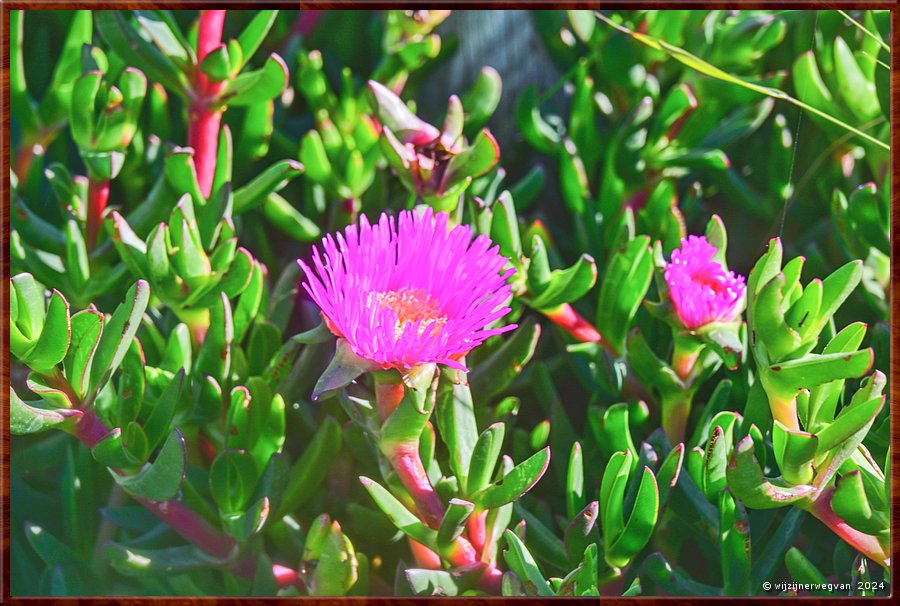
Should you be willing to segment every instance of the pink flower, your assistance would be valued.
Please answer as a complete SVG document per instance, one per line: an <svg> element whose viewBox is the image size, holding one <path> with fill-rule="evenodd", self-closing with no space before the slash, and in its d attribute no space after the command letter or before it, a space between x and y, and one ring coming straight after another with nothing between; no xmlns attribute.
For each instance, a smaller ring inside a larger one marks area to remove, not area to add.
<svg viewBox="0 0 900 606"><path fill-rule="evenodd" d="M686 328L693 330L713 322L736 320L743 308L743 300L746 288L744 277L726 270L723 265L713 259L717 249L702 236L692 236L681 240L681 248L672 252L671 262L666 265L664 275L669 291L671 301L678 316Z"/></svg>
<svg viewBox="0 0 900 606"><path fill-rule="evenodd" d="M371 225L365 216L361 217L359 227L353 224L335 236L329 235L322 240L323 255L314 247L312 267L299 260L307 279L303 285L320 308L328 326L336 335L346 339L354 353L385 368L408 369L420 364L438 363L465 370L459 359L490 336L514 329L515 325L493 328L485 328L511 311L506 303L511 296L511 288L506 282L516 269L503 269L507 261L486 236L480 235L473 240L471 229L463 225L448 229L448 214L425 211L401 211L398 220L383 213L377 224Z"/></svg>

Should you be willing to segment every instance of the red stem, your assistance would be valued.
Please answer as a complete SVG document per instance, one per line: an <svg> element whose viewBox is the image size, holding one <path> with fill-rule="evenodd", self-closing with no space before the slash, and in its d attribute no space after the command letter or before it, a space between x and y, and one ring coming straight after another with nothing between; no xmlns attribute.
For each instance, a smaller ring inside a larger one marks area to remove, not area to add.
<svg viewBox="0 0 900 606"><path fill-rule="evenodd" d="M87 246L89 250L93 250L96 245L103 213L108 203L110 188L109 180L98 181L90 178L88 186L87 232Z"/></svg>
<svg viewBox="0 0 900 606"><path fill-rule="evenodd" d="M86 410L76 424L74 428L75 436L90 449L93 449L96 445L110 434L109 430L96 414L91 410Z"/></svg>
<svg viewBox="0 0 900 606"><path fill-rule="evenodd" d="M439 528L445 512L439 497L428 477L421 459L417 442L396 445L389 458L394 470L414 502L418 516L431 528ZM482 589L494 594L500 594L502 574L492 563L479 563L479 554L483 549L485 538L484 523L486 512L477 512L469 519L476 529L474 533L470 530L469 537L459 536L443 556L453 566L484 565L484 571L480 583ZM377 406L382 420L387 420L404 398L404 383L375 380ZM440 558L430 549L410 539L409 544L417 565L423 568L442 569ZM477 537L478 545L473 544L472 536ZM478 521L472 522L472 518L480 518L480 531Z"/></svg>
<svg viewBox="0 0 900 606"><path fill-rule="evenodd" d="M542 313L580 342L597 343L601 344L605 349L614 355L617 354L592 324L582 316L568 303L565 303L552 310L542 310Z"/></svg>
<svg viewBox="0 0 900 606"><path fill-rule="evenodd" d="M188 139L188 146L194 149L194 162L201 193L206 197L210 196L215 172L219 129L221 121L221 111L209 110L204 101L199 101L190 107L190 125Z"/></svg>
<svg viewBox="0 0 900 606"><path fill-rule="evenodd" d="M222 83L212 83L199 68L199 64L208 54L221 45L226 10L201 10L200 14L197 46L198 66L195 76L195 87L193 99L189 109L189 117L188 146L194 149L194 161L201 193L208 198L211 192L216 163L219 132L222 110L214 108L212 104L222 87Z"/></svg>
<svg viewBox="0 0 900 606"><path fill-rule="evenodd" d="M492 564L488 564L482 577L480 584L482 589L492 595L501 595L502 591L502 582L503 572L497 568Z"/></svg>
<svg viewBox="0 0 900 606"><path fill-rule="evenodd" d="M438 528L444 515L443 506L435 490L431 484L420 458L417 444L399 445L391 456L391 463L399 478L415 503L418 513L431 528Z"/></svg>
<svg viewBox="0 0 900 606"><path fill-rule="evenodd" d="M24 183L27 179L31 164L34 157L34 146L26 143L17 151L13 165L14 169L13 169L17 176L20 184Z"/></svg>
<svg viewBox="0 0 900 606"><path fill-rule="evenodd" d="M299 15L292 28L292 35L307 36L312 32L319 20L323 16L324 10L301 10Z"/></svg>
<svg viewBox="0 0 900 606"><path fill-rule="evenodd" d="M680 379L683 381L687 380L690 375L699 356L700 352L696 352L680 355L673 356L673 368Z"/></svg>
<svg viewBox="0 0 900 606"><path fill-rule="evenodd" d="M418 567L431 570L441 570L442 568L440 557L432 550L411 538L407 537L411 551Z"/></svg>
<svg viewBox="0 0 900 606"><path fill-rule="evenodd" d="M13 170L16 174L20 184L24 183L28 178L33 161L36 157L42 158L50 144L54 141L59 131L51 127L41 129L34 137L25 139L16 153L13 163Z"/></svg>
<svg viewBox="0 0 900 606"><path fill-rule="evenodd" d="M834 512L831 506L831 500L835 489L831 487L821 493L819 497L809 506L809 511L848 544L868 558L874 561L886 569L890 569L889 556L884 550L876 537L854 529L850 525Z"/></svg>
<svg viewBox="0 0 900 606"><path fill-rule="evenodd" d="M219 532L182 502L177 500L161 501L152 501L139 496L131 495L135 499L189 542L199 547L205 552L219 559L226 559L231 555L236 545L235 541L230 537Z"/></svg>
<svg viewBox="0 0 900 606"><path fill-rule="evenodd" d="M197 50L198 66L207 55L221 45L226 10L200 10L198 29ZM197 74L197 84L200 89L205 92L215 85L211 85L203 72L198 67Z"/></svg>
<svg viewBox="0 0 900 606"><path fill-rule="evenodd" d="M375 387L376 393L376 400L379 412L382 422L386 421L391 415L403 399L404 393L404 384L401 382L386 382L376 381Z"/></svg>
<svg viewBox="0 0 900 606"><path fill-rule="evenodd" d="M193 510L179 500L154 501L135 495L131 496L186 540L213 557L225 559L231 556L237 544L233 538L220 532ZM87 409L74 427L74 435L90 449L94 448L99 442L111 433L93 410ZM292 577L289 573L292 569L273 563L273 572L280 587L303 584L294 570ZM246 558L234 565L234 572L251 579L255 576L256 564L255 558Z"/></svg>
<svg viewBox="0 0 900 606"><path fill-rule="evenodd" d="M474 548L480 556L482 554L486 538L486 527L485 527L487 511L476 511L472 513L467 522L467 534Z"/></svg>
<svg viewBox="0 0 900 606"><path fill-rule="evenodd" d="M297 570L277 564L273 564L272 569L274 577L279 587L284 588L292 585L299 587L303 585Z"/></svg>

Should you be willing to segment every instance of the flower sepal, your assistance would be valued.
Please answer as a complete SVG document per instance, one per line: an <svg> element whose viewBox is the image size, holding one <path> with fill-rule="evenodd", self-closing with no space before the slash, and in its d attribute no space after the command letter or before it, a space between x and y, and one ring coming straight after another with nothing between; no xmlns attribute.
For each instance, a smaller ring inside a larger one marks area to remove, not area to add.
<svg viewBox="0 0 900 606"><path fill-rule="evenodd" d="M312 399L316 401L329 397L339 390L345 387L365 372L377 370L382 368L374 362L361 358L354 353L348 341L343 338L337 338L335 353L330 363L318 380L312 394Z"/></svg>
<svg viewBox="0 0 900 606"><path fill-rule="evenodd" d="M740 321L733 321L729 322L716 322L705 325L693 333L707 346L713 349L729 370L735 370L743 359L744 352L746 348L747 332L745 323Z"/></svg>

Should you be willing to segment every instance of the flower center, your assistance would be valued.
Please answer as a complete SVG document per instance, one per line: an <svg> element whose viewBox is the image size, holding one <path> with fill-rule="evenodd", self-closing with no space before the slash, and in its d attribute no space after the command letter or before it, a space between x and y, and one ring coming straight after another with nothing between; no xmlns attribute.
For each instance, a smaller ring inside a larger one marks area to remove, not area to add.
<svg viewBox="0 0 900 606"><path fill-rule="evenodd" d="M694 275L693 278L697 284L705 288L710 295L715 296L723 294L727 291L727 287L723 282L720 276L716 272L706 271Z"/></svg>
<svg viewBox="0 0 900 606"><path fill-rule="evenodd" d="M422 335L428 326L435 322L435 330L440 330L446 323L447 317L442 311L438 302L425 291L421 289L405 287L396 290L372 293L369 297L369 304L373 302L383 308L389 308L397 313L397 324L395 328L395 336L399 338L408 324L421 320L417 334Z"/></svg>

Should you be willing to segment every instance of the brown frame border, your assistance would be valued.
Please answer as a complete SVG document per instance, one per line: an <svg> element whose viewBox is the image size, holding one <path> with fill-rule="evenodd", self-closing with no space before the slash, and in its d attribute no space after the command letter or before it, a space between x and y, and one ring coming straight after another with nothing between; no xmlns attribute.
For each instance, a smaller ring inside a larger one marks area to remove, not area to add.
<svg viewBox="0 0 900 606"><path fill-rule="evenodd" d="M9 593L10 570L9 415L9 344L7 336L10 264L7 251L10 236L9 193L10 144L9 137L9 12L20 9L43 10L124 10L151 7L176 10L225 5L231 9L251 10L260 8L341 9L357 8L376 9L419 7L429 8L437 3L421 0L391 2L379 0L333 1L249 0L221 2L214 0L149 1L79 0L0 0L0 133L2 149L0 167L0 264L3 274L0 290L0 401L2 428L0 434L0 482L2 551L0 557L0 603L63 605L82 603L96 605L141 603L195 605L244 604L269 604L299 601L321 604L342 604L347 606L439 603L470 604L510 600L518 603L553 604L563 601L596 604L595 599L610 605L630 603L729 604L735 600L784 600L780 597L664 597L660 596L584 598L536 598L470 597L464 598L394 597L290 598L194 597L81 597L77 598L11 597ZM846 1L810 0L624 0L555 2L544 0L445 0L440 7L507 9L623 9L644 8L679 9L793 9L816 10L854 9L885 9L891 12L891 48L900 48L900 7L895 0L860 0ZM900 270L894 262L900 243L895 232L900 220L900 167L891 156L891 268L890 339L891 347L889 404L900 396L900 360L893 355L900 342L900 327L897 322L900 301L897 297ZM900 452L892 447L891 462L891 553L899 553L900 539L896 531L900 498ZM891 148L900 150L900 132L897 127L900 116L900 57L892 51L891 64ZM789 599L819 606L843 604L858 600L883 602L893 599L891 595L862 598L838 597L797 597ZM891 446L900 445L900 425L893 407L891 411Z"/></svg>

